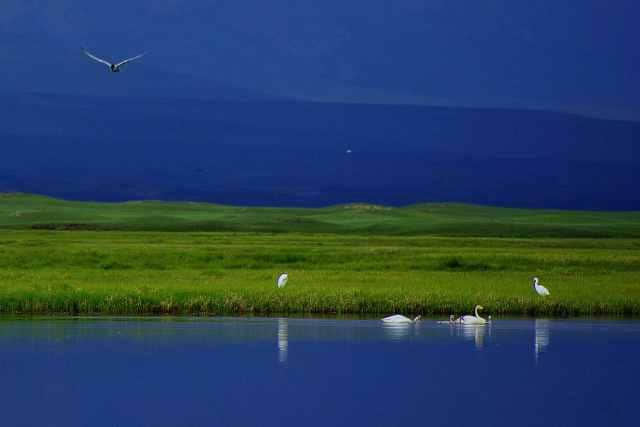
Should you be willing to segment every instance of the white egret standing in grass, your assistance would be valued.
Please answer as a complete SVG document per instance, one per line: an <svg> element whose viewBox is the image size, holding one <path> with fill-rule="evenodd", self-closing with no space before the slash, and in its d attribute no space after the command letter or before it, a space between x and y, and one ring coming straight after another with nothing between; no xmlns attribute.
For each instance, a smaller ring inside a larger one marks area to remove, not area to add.
<svg viewBox="0 0 640 427"><path fill-rule="evenodd" d="M486 324L487 320L481 317L477 312L484 309L481 305L476 305L475 308L475 316L469 315L467 315L463 316L459 319L460 323L467 324Z"/></svg>
<svg viewBox="0 0 640 427"><path fill-rule="evenodd" d="M285 272L279 275L277 279L277 286L278 288L282 288L287 284L288 278L288 274L289 273Z"/></svg>
<svg viewBox="0 0 640 427"><path fill-rule="evenodd" d="M394 315L383 318L382 321L386 323L413 323L418 322L421 318L421 316L419 315L413 319L413 320L405 316L397 314L398 315Z"/></svg>
<svg viewBox="0 0 640 427"><path fill-rule="evenodd" d="M539 280L538 277L534 277L533 280L533 287L534 289L539 295L544 296L549 296L550 294L549 290L545 287L539 284Z"/></svg>
<svg viewBox="0 0 640 427"><path fill-rule="evenodd" d="M130 62L138 59L144 56L147 53L143 53L133 57L124 60L117 63L112 63L96 56L91 53L85 49L82 51L90 58L109 67L110 71L115 73L120 72L120 68L126 64Z"/></svg>

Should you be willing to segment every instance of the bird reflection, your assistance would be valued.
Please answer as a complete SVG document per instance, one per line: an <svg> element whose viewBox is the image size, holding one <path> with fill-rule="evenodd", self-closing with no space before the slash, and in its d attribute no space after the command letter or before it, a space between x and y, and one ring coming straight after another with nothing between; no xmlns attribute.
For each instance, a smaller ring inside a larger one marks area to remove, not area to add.
<svg viewBox="0 0 640 427"><path fill-rule="evenodd" d="M288 318L278 318L278 336L279 362L284 364L287 360L288 346Z"/></svg>
<svg viewBox="0 0 640 427"><path fill-rule="evenodd" d="M534 327L535 332L534 349L535 360L537 364L540 353L545 352L549 344L550 338L550 334L549 329L550 323L548 319L536 319Z"/></svg>
<svg viewBox="0 0 640 427"><path fill-rule="evenodd" d="M407 338L413 325L409 323L383 323L383 329L386 335L390 340L395 341L400 341Z"/></svg>
<svg viewBox="0 0 640 427"><path fill-rule="evenodd" d="M475 343L476 349L482 350L484 346L484 339L487 327L486 325L465 325L461 325L462 333L463 337L470 340L473 339Z"/></svg>

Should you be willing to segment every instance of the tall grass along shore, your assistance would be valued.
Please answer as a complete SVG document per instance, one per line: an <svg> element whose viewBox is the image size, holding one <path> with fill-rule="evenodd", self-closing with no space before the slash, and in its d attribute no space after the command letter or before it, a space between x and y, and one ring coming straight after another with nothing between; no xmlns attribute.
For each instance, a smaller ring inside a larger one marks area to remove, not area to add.
<svg viewBox="0 0 640 427"><path fill-rule="evenodd" d="M443 315L469 313L475 304L482 304L490 315L640 315L640 240L619 238L522 238L401 236L306 233L201 232L59 231L27 230L0 230L0 313L10 314L209 315L237 313L262 315L304 313L326 313L372 315L391 313ZM551 290L551 297L542 298L533 291L530 280L534 274ZM280 271L289 271L290 279L286 288L276 289L275 279Z"/></svg>

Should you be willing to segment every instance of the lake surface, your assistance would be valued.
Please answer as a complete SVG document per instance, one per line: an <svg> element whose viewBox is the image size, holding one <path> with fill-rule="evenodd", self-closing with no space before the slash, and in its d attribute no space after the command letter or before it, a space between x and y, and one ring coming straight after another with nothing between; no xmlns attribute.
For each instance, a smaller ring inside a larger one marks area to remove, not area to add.
<svg viewBox="0 0 640 427"><path fill-rule="evenodd" d="M495 320L491 325L478 327L442 324L429 320L403 327L389 327L376 320L216 318L200 319L4 319L0 320L0 418L5 426L354 426L582 426L637 425L637 389L640 378L640 321L570 320Z"/></svg>

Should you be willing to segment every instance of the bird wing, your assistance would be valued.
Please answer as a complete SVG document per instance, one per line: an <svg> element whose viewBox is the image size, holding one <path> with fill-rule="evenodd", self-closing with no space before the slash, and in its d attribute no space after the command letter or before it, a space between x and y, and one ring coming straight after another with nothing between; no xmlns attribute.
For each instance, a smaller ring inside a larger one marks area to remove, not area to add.
<svg viewBox="0 0 640 427"><path fill-rule="evenodd" d="M536 291L539 295L543 296L547 296L550 295L550 294L547 288L541 285L536 285Z"/></svg>
<svg viewBox="0 0 640 427"><path fill-rule="evenodd" d="M84 54L96 61L111 67L112 64L111 63L92 54L88 51L85 49L83 49Z"/></svg>
<svg viewBox="0 0 640 427"><path fill-rule="evenodd" d="M115 67L120 67L130 62L138 59L144 56L147 53L143 53L138 55L124 60L116 64L115 63Z"/></svg>
<svg viewBox="0 0 640 427"><path fill-rule="evenodd" d="M288 276L285 274L281 274L278 278L277 283L278 287L283 287L286 283L288 279Z"/></svg>

